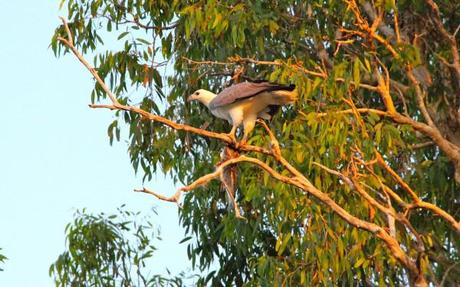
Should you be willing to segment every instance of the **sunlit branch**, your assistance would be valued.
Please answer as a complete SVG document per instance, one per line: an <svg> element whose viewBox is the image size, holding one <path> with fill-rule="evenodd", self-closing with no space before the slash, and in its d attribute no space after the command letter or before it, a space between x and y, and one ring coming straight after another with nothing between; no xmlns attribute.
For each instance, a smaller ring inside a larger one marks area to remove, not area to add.
<svg viewBox="0 0 460 287"><path fill-rule="evenodd" d="M380 25L383 15L384 14L380 14L374 18L374 22L370 25L367 21L361 14L358 6L355 0L344 0L348 5L349 9L354 13L356 20L356 26L362 31L352 31L364 38L368 38L369 37L374 39L381 44L391 53L393 57L398 58L400 57L399 54L387 40L375 32Z"/></svg>
<svg viewBox="0 0 460 287"><path fill-rule="evenodd" d="M179 203L180 198L181 194L181 190L179 190L173 195L169 197L162 195L153 191L149 189L144 187L143 189L134 189L135 192L141 192L152 195L160 200L170 202Z"/></svg>
<svg viewBox="0 0 460 287"><path fill-rule="evenodd" d="M324 117L329 115L346 114L353 114L355 110L351 109L346 109L348 110L343 110L327 112L317 113L316 114L317 117ZM356 108L355 111L359 113L373 113L382 116L387 116L388 114L387 112L380 110L368 108Z"/></svg>
<svg viewBox="0 0 460 287"><path fill-rule="evenodd" d="M378 162L396 181L402 188L408 192L412 199L413 203L409 205L411 209L418 208L422 208L427 209L431 211L439 216L449 223L453 229L460 233L460 221L456 221L451 215L442 209L433 204L426 202L422 201L407 183L388 165L380 154L376 150L376 154Z"/></svg>

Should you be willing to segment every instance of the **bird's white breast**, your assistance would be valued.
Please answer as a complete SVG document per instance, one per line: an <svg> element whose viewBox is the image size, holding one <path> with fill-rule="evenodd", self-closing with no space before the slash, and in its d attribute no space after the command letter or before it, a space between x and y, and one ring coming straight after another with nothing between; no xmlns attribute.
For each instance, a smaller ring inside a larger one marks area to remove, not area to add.
<svg viewBox="0 0 460 287"><path fill-rule="evenodd" d="M231 107L225 106L227 107L221 107L213 109L211 111L212 114L217 117L228 121L231 125L232 123L232 119L230 114L230 110L236 107Z"/></svg>

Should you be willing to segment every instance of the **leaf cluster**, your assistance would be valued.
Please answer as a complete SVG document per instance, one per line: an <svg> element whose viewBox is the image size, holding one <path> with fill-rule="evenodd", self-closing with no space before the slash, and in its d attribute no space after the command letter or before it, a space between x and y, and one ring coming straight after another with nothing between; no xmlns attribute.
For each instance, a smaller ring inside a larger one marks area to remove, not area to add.
<svg viewBox="0 0 460 287"><path fill-rule="evenodd" d="M54 279L56 286L149 286L182 286L182 280L178 277L167 278L161 275L151 274L155 263L153 256L156 249L152 241L161 239L158 232L151 223L151 219L139 218L139 213L128 211L121 207L113 214L109 215L102 213L97 215L89 214L85 209L77 211L72 222L65 227L66 237L66 251L59 255L57 259L50 267L49 272Z"/></svg>

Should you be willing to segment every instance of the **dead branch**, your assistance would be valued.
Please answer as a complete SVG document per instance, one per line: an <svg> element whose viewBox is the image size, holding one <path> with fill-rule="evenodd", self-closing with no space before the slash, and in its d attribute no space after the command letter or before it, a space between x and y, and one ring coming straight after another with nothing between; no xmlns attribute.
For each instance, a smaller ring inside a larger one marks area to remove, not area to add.
<svg viewBox="0 0 460 287"><path fill-rule="evenodd" d="M169 197L165 196L162 195L144 187L145 188L139 189L134 189L135 192L141 192L149 194L154 196L160 200L170 202L179 203L181 192L183 191L179 190L173 195Z"/></svg>

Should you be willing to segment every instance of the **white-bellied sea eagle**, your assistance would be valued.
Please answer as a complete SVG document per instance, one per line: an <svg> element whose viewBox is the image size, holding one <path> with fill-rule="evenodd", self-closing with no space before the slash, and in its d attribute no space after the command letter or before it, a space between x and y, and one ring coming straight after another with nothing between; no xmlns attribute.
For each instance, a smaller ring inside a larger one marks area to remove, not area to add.
<svg viewBox="0 0 460 287"><path fill-rule="evenodd" d="M281 105L292 104L297 98L297 91L294 85L287 86L265 82L243 82L231 86L225 89L217 95L201 88L188 97L188 101L197 100L206 106L214 116L228 121L233 126L229 134L236 142L235 133L237 128L243 124L244 131L242 140L243 144L247 141L249 133L253 130L255 123L258 118L269 120Z"/></svg>

